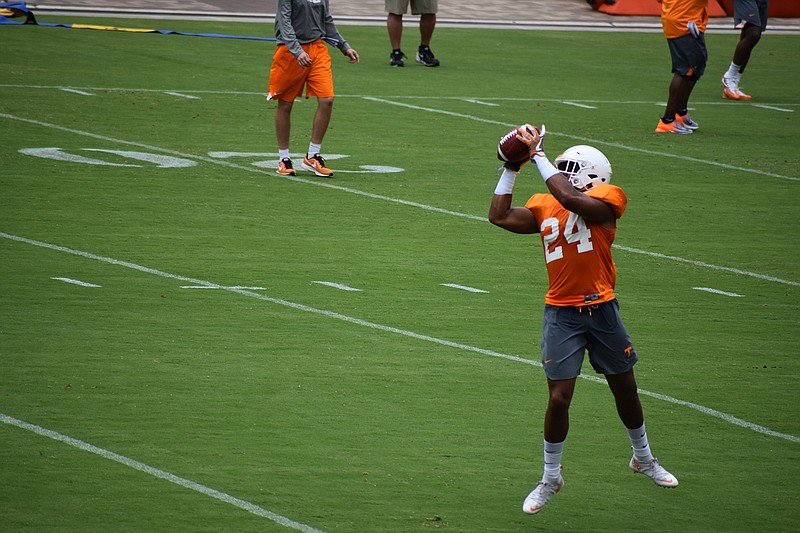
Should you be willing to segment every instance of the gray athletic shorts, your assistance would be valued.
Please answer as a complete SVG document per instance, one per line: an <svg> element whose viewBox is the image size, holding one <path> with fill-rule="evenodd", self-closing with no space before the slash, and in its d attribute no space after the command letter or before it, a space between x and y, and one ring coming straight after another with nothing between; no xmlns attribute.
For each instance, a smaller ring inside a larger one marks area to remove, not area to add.
<svg viewBox="0 0 800 533"><path fill-rule="evenodd" d="M413 15L428 14L436 14L438 11L438 0L385 0L385 9L388 13L402 15L406 13L410 2Z"/></svg>
<svg viewBox="0 0 800 533"><path fill-rule="evenodd" d="M760 27L762 31L766 31L768 15L768 0L733 0L734 8L733 19L735 28L742 28L748 23Z"/></svg>
<svg viewBox="0 0 800 533"><path fill-rule="evenodd" d="M684 36L667 40L672 60L672 72L685 76L698 81L702 76L705 70L708 58L707 50L703 33L696 38L690 34Z"/></svg>
<svg viewBox="0 0 800 533"><path fill-rule="evenodd" d="M621 319L618 302L614 299L597 305L575 307L546 305L544 311L542 343L542 361L546 376L553 380L573 379L580 374L585 352L588 351L590 364L597 373L605 375L621 374L631 369L638 360L638 356L632 345L630 337Z"/></svg>

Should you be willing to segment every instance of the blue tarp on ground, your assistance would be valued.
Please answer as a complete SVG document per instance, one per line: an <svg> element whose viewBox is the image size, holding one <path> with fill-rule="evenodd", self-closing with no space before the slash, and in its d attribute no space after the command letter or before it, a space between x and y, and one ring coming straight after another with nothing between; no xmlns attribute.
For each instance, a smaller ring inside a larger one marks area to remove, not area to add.
<svg viewBox="0 0 800 533"><path fill-rule="evenodd" d="M205 34L182 32L170 30L127 28L111 26L106 26L83 24L66 24L46 23L38 22L33 13L27 6L25 2L0 2L0 25L5 24L19 25L22 24L34 24L39 26L58 27L63 27L77 29L88 29L118 31L140 33L157 33L166 35L171 34L189 36L235 39L270 41L275 41L274 37L241 36L210 33Z"/></svg>

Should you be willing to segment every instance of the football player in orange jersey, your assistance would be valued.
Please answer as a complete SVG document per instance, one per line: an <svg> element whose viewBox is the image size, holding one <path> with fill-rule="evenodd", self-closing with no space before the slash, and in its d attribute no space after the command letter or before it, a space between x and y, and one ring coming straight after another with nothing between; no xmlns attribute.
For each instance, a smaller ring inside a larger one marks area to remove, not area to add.
<svg viewBox="0 0 800 533"><path fill-rule="evenodd" d="M671 55L673 76L668 87L668 98L663 115L658 122L655 132L662 133L689 134L700 128L691 118L688 113L689 99L697 81L703 76L708 60L708 53L704 36L708 20L708 0L658 0L662 5L661 22Z"/></svg>
<svg viewBox="0 0 800 533"><path fill-rule="evenodd" d="M569 409L586 350L594 371L604 375L615 399L618 415L627 429L633 453L628 466L635 472L647 474L657 485L671 487L678 485L678 480L658 463L650 451L633 367L638 358L619 313L619 307L614 293L616 270L610 250L616 234L616 222L626 209L627 197L621 188L610 184L612 166L599 150L583 145L571 147L556 158L554 166L544 154L543 141L546 130L527 125L518 129L517 138L529 146L530 159L537 167L550 194L534 194L523 207L512 207L512 189L522 163L507 163L496 187L489 211L489 222L514 233L540 234L550 283L545 298L541 355L549 390L549 400L544 419L544 471L541 480L524 500L523 511L529 514L537 513L564 484L561 472L561 458L569 424Z"/></svg>

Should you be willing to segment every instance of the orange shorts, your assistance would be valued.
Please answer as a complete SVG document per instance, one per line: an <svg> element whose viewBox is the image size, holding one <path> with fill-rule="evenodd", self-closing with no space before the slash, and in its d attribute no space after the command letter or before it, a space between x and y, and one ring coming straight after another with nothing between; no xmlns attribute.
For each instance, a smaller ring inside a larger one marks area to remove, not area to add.
<svg viewBox="0 0 800 533"><path fill-rule="evenodd" d="M268 99L277 99L288 102L292 102L302 94L305 85L306 91L306 98L313 96L320 98L334 97L334 90L331 66L331 58L327 48L323 41L319 40L308 44L301 44L302 49L312 58L312 66L307 68L300 66L297 60L285 45L277 45L269 75L268 89Z"/></svg>

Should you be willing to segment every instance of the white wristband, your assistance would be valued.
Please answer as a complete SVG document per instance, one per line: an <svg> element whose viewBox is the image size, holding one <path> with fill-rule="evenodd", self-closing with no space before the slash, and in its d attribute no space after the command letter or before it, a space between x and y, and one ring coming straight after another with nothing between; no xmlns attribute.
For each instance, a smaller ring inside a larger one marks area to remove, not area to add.
<svg viewBox="0 0 800 533"><path fill-rule="evenodd" d="M517 172L507 169L505 169L500 177L494 192L495 195L499 195L512 194L512 192L515 182L517 176Z"/></svg>
<svg viewBox="0 0 800 533"><path fill-rule="evenodd" d="M559 173L558 169L543 155L537 155L532 156L532 160L536 165L539 170L543 180L546 182L549 178L558 173Z"/></svg>

